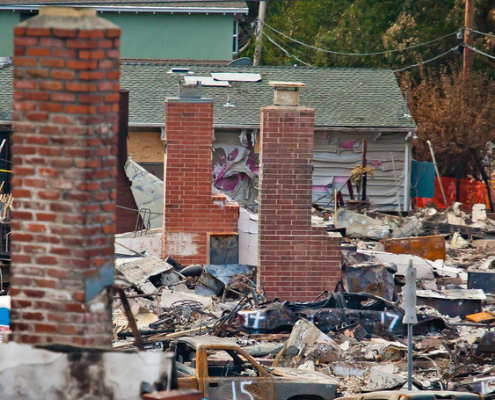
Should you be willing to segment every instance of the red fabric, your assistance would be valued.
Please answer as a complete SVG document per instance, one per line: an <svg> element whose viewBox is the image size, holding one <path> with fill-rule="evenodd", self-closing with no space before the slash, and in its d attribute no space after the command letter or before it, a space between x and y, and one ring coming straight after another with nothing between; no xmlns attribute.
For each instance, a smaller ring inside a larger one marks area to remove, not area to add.
<svg viewBox="0 0 495 400"><path fill-rule="evenodd" d="M474 204L481 203L489 207L488 194L484 182L474 181L467 179L461 179L460 188L460 202L462 203L465 210L471 210ZM420 208L432 204L439 208L446 208L446 204L443 204L442 196L438 180L439 179L435 178L435 186L434 197L433 199L425 198L417 198L413 199L416 208ZM456 178L442 177L442 183L446 198L449 206L456 201Z"/></svg>

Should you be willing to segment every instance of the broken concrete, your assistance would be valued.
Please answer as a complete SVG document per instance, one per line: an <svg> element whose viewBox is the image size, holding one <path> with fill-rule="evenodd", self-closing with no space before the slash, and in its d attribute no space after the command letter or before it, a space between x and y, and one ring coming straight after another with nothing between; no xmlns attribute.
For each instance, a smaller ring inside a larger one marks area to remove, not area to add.
<svg viewBox="0 0 495 400"><path fill-rule="evenodd" d="M136 256L136 252L141 254L145 253L150 256L161 257L161 243L162 229L159 228L141 232L128 232L115 235L115 253L119 256Z"/></svg>
<svg viewBox="0 0 495 400"><path fill-rule="evenodd" d="M322 359L322 362L336 361L339 358L340 348L336 342L317 328L310 322L306 320L299 320L294 327L289 338L282 351L278 354L274 366L286 366L297 367L307 361L306 358L311 357L315 359Z"/></svg>
<svg viewBox="0 0 495 400"><path fill-rule="evenodd" d="M370 382L368 384L364 389L364 391L371 391L390 390L402 387L407 381L407 378L393 373L387 372L383 366L378 367L370 368L370 373L369 378ZM396 366L391 364L392 368Z"/></svg>
<svg viewBox="0 0 495 400"><path fill-rule="evenodd" d="M173 271L173 267L166 262L157 257L147 257L145 258L139 257L133 258L121 258L116 260L116 270L122 275L131 283L135 285L144 293L150 294L155 292L162 284L155 285L149 280L156 277L156 279L161 283L163 274L170 273Z"/></svg>
<svg viewBox="0 0 495 400"><path fill-rule="evenodd" d="M173 369L173 354L161 352L126 352L94 350L84 350L79 348L59 346L45 349L12 343L0 345L0 391L4 400L35 399L45 398L50 399L79 400L84 398L126 400L141 400L141 385L145 383L152 387L161 389L171 387L172 382L167 380Z"/></svg>

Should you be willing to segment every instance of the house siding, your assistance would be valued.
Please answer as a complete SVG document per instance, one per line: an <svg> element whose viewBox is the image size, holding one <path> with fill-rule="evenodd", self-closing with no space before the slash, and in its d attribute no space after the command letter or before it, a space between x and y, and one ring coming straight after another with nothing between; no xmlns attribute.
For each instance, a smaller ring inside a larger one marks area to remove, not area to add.
<svg viewBox="0 0 495 400"><path fill-rule="evenodd" d="M404 188L406 169L406 133L384 133L380 136L378 131L360 132L316 131L314 142L313 202L325 207L333 203L333 188L327 196L322 198L323 193L316 187L321 185L334 176L349 177L352 171L357 165L362 163L362 140L367 139L367 160L375 169L373 178L368 178L367 185L367 196L376 208L385 211L394 211L407 209L404 196ZM161 169L154 164L163 164L164 149L159 132L151 132L138 131L129 133L129 153L134 161L139 163L162 179ZM213 167L218 161L218 157L225 156L218 148L225 146L241 146L239 139L240 131L215 131L215 135L213 159ZM224 193L236 200L239 204L252 206L253 198L252 194L247 195L241 190ZM346 186L342 190L345 200L349 199L348 190ZM357 200L356 187L353 183L354 196ZM155 170L145 165L152 162ZM258 157L254 158L258 165Z"/></svg>
<svg viewBox="0 0 495 400"><path fill-rule="evenodd" d="M0 11L0 56L13 56L13 29L20 21L20 14L9 10L10 11Z"/></svg>
<svg viewBox="0 0 495 400"><path fill-rule="evenodd" d="M367 196L377 209L390 211L404 209L404 187L406 168L406 142L404 133L383 134L379 136L379 131L371 132L320 132L315 132L314 159L314 184L324 182L324 177L337 176L350 176L351 172L358 164L362 164L362 140L367 138L367 163L375 168L374 177L367 180ZM330 200L333 205L333 192L332 199L328 196L316 202L322 206L327 206ZM320 198L321 193L313 192L313 202ZM342 190L345 199L349 199L347 187ZM354 195L356 196L355 186L353 183Z"/></svg>
<svg viewBox="0 0 495 400"><path fill-rule="evenodd" d="M186 14L154 13L108 12L97 14L121 27L122 32L121 47L121 56L125 58L186 59L218 59L227 60L233 58L233 30L234 18L232 14ZM0 43L0 56L13 56L13 27L20 22L20 11L0 10L0 32L2 39Z"/></svg>

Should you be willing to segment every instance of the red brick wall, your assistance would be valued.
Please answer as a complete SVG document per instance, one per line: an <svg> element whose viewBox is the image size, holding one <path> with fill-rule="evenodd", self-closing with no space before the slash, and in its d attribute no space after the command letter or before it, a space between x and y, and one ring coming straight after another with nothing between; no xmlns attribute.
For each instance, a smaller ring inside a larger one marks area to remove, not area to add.
<svg viewBox="0 0 495 400"><path fill-rule="evenodd" d="M14 340L26 343L70 343L83 346L110 345L112 340L111 297L106 288L86 304L86 283L93 278L97 282L102 268L113 268L115 220L117 129L119 90L119 28L97 17L71 18L44 15L32 18L14 28L14 64L13 163L15 208L12 219L12 327Z"/></svg>
<svg viewBox="0 0 495 400"><path fill-rule="evenodd" d="M199 100L167 99L166 114L166 145L164 181L165 198L164 219L164 230L162 246L162 257L169 256L186 265L195 263L204 264L207 260L207 232L237 232L237 226L239 207L236 202L226 203L224 194L212 195L212 146L213 124L213 102L209 100Z"/></svg>
<svg viewBox="0 0 495 400"><path fill-rule="evenodd" d="M269 300L278 297L285 300L311 300L325 290L333 290L340 277L340 238L326 236L325 228L311 227L312 168L314 133L314 110L300 107L284 107L272 106L261 109L261 135L259 209L259 277L264 284Z"/></svg>

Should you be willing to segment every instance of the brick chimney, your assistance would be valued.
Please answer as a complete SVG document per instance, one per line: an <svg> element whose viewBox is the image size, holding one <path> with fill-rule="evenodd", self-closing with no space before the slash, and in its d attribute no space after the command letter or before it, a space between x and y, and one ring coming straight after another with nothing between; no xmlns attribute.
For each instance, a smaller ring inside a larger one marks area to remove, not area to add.
<svg viewBox="0 0 495 400"><path fill-rule="evenodd" d="M14 175L12 192L15 199L12 227L12 327L14 340L23 343L67 343L84 346L110 346L112 341L111 296L107 288L113 281L113 235L115 231L117 130L119 91L119 61L120 29L108 21L97 17L95 10L78 10L67 8L41 8L39 15L14 27L14 97L12 162Z"/></svg>
<svg viewBox="0 0 495 400"><path fill-rule="evenodd" d="M213 125L213 100L201 98L201 87L181 85L180 98L168 98L166 104L166 140L164 182L164 233L162 237L162 257L171 257L183 264L204 264L208 261L208 233L220 233L237 232L237 226L239 207L236 202L227 202L225 194L212 195L212 147Z"/></svg>
<svg viewBox="0 0 495 400"><path fill-rule="evenodd" d="M305 86L301 83L285 82L269 82L275 88L274 105L261 109L261 139L259 197L259 278L264 284L268 299L279 297L285 300L296 300L307 301L313 299L325 290L333 290L340 277L340 237L328 236L324 228L311 227L313 150L314 138L314 109L299 106L299 90Z"/></svg>

